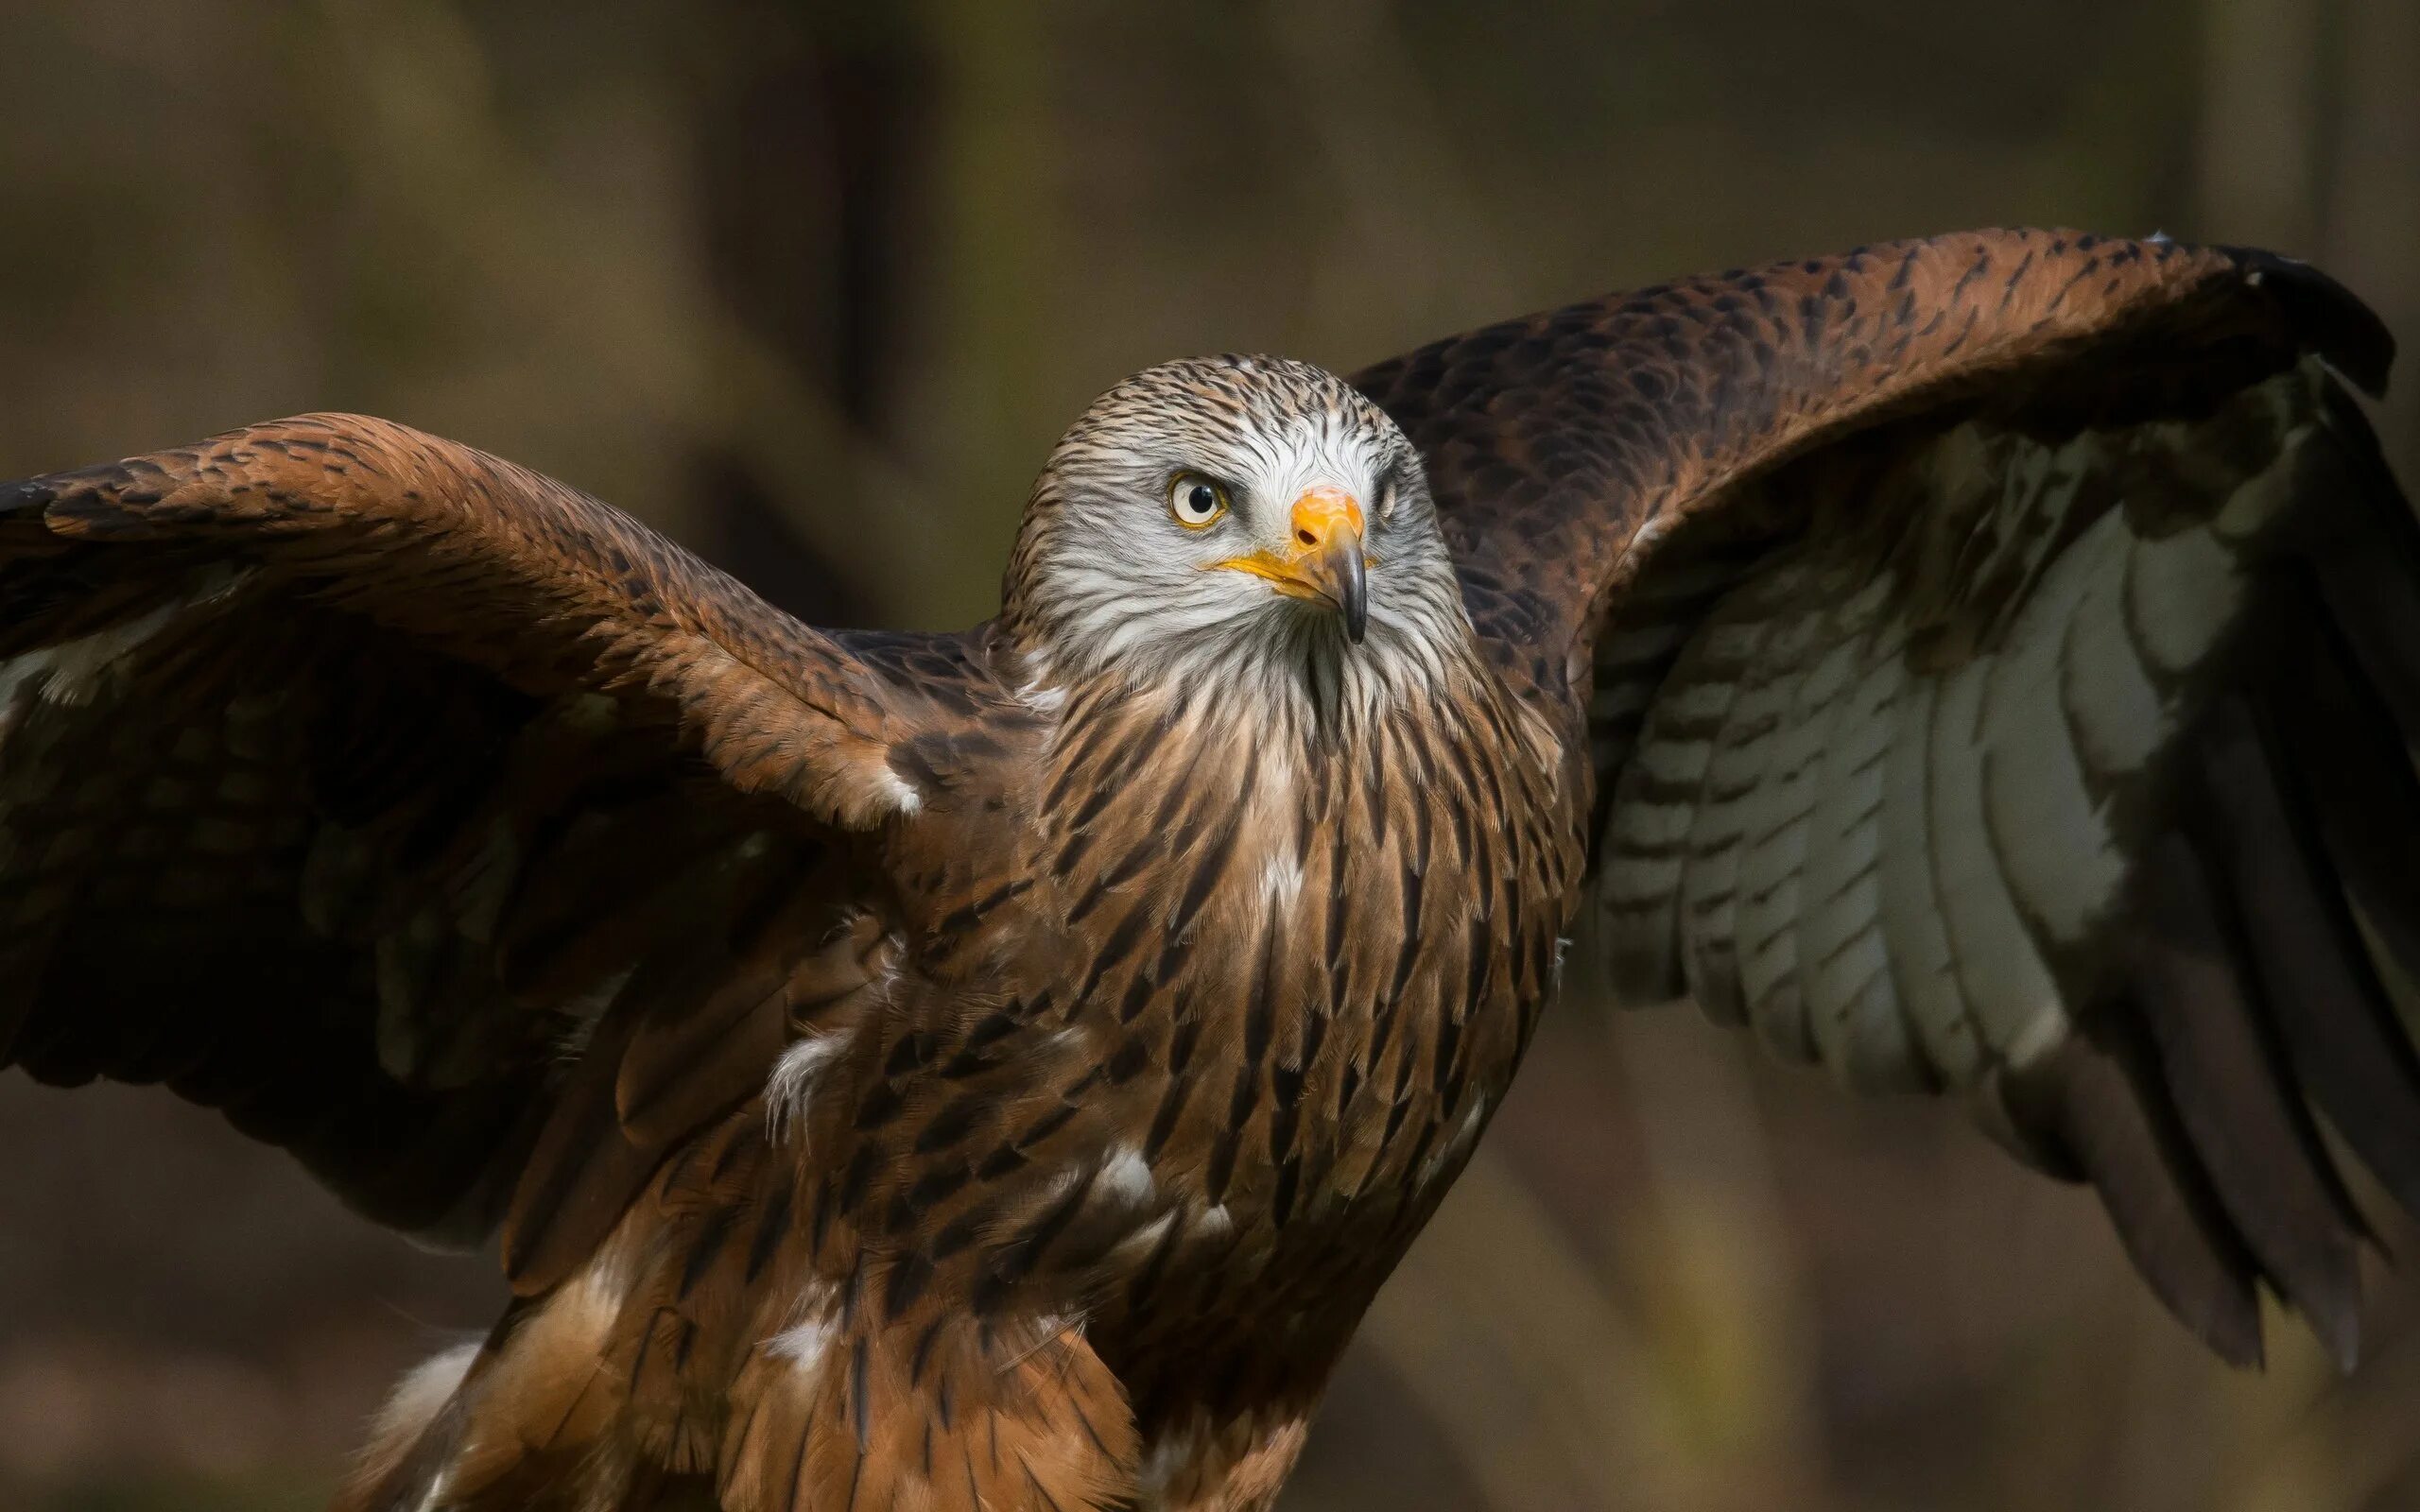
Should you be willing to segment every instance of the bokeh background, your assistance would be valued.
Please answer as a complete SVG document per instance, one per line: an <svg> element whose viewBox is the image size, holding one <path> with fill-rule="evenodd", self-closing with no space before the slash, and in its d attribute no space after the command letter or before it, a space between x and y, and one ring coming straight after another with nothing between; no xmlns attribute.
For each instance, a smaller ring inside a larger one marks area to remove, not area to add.
<svg viewBox="0 0 2420 1512"><path fill-rule="evenodd" d="M1274 349L1346 368L1487 318L1688 271L1976 224L2034 222L2263 244L2325 262L2420 349L2420 7L2410 0L1555 0L1511 9L1426 0L1266 3L939 0L824 9L746 0L477 6L389 0L0 4L0 476L113 456L309 407L385 413L528 462L624 505L815 620L932 627L985 616L1022 492L1059 426L1125 370L1187 351ZM1812 1074L1773 1070L1685 1013L1617 1016L1583 988L1550 1020L1480 1157L1374 1312L1285 1505L1293 1512L1467 1508L2391 1512L2420 1506L2420 1282L2378 1268L2368 1358L2347 1382L2282 1317L2265 1376L2211 1364L2135 1285L2091 1197L2021 1175L1944 1108L1848 1104ZM262 1511L316 1505L395 1372L492 1317L501 1291L486 1260L424 1255L351 1218L286 1164L159 1092L48 1091L0 1075L0 1508ZM2420 476L2419 381L2379 413L2407 477Z"/></svg>

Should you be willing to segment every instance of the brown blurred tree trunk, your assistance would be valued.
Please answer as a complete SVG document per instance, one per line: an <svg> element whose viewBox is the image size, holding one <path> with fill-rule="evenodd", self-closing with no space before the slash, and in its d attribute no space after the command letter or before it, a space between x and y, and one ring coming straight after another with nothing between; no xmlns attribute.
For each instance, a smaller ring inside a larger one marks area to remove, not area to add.
<svg viewBox="0 0 2420 1512"><path fill-rule="evenodd" d="M2204 81L2197 186L2203 223L2196 233L2205 239L2261 245L2306 258L2313 254L2321 222L2321 99L2326 0L2205 0L2204 40Z"/></svg>
<svg viewBox="0 0 2420 1512"><path fill-rule="evenodd" d="M2344 0L2342 77L2328 94L2338 118L2339 153L2330 180L2324 251L2330 268L2370 301L2393 327L2410 333L2420 320L2420 5L2411 0ZM2382 404L2381 431L2408 488L2420 483L2420 352L2406 350L2394 387Z"/></svg>
<svg viewBox="0 0 2420 1512"><path fill-rule="evenodd" d="M735 43L719 61L725 74L701 94L697 138L700 229L709 284L761 353L785 366L799 386L828 402L827 421L859 443L889 435L906 352L916 264L910 252L932 173L925 126L935 114L936 73L916 25L894 12L875 10L855 17L746 0L725 8L723 21ZM730 438L702 444L694 461L706 550L786 610L824 624L887 623L908 608L867 587L868 575L811 543L786 520L783 503L845 511L867 497L856 455L825 458L828 495L800 501L754 451ZM880 529L856 538L881 550Z"/></svg>

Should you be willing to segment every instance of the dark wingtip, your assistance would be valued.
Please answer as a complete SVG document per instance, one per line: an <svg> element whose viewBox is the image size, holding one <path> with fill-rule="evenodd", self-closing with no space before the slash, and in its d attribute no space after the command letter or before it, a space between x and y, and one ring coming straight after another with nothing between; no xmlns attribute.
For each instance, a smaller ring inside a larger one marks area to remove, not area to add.
<svg viewBox="0 0 2420 1512"><path fill-rule="evenodd" d="M56 479L48 476L37 476L0 484L0 515L42 508L55 501L59 494Z"/></svg>
<svg viewBox="0 0 2420 1512"><path fill-rule="evenodd" d="M2226 250L2273 301L2303 341L2373 399L2385 394L2397 343L2384 320L2355 293L2330 275L2308 264L2256 249L2231 248Z"/></svg>

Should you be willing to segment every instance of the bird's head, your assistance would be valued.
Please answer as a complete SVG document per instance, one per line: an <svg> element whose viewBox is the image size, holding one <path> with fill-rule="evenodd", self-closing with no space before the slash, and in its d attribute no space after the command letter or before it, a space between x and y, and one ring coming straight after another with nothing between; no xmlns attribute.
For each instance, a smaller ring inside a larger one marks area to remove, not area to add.
<svg viewBox="0 0 2420 1512"><path fill-rule="evenodd" d="M1328 666L1355 681L1439 667L1470 632L1417 452L1384 413L1338 376L1305 363L1262 356L1223 356L1167 363L1135 374L1098 397L1057 445L1035 489L1010 568L1006 594L1011 617L1062 670L1136 674L1200 669L1274 672Z"/></svg>

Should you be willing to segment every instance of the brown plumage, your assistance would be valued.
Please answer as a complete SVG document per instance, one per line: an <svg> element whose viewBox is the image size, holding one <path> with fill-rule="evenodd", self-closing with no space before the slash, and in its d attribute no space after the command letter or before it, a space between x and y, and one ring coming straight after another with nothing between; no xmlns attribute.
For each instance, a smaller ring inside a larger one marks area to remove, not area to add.
<svg viewBox="0 0 2420 1512"><path fill-rule="evenodd" d="M1473 332L1343 381L1266 357L1167 364L1111 389L1067 435L1033 491L997 622L952 636L813 631L606 507L508 464L379 420L312 416L9 489L0 499L0 1057L49 1081L158 1080L286 1148L372 1219L461 1243L497 1228L517 1300L482 1346L434 1362L398 1392L343 1499L349 1508L1265 1507L1285 1479L1337 1354L1497 1106L1576 928L1634 1002L1685 996L1856 1088L1954 1091L2020 1159L2094 1184L2160 1297L2229 1359L2256 1359L2264 1281L2350 1360L2362 1228L2319 1131L2325 1120L2404 1205L2420 1207L2420 1070L2367 941L2420 970L2420 903L2401 857L2420 825L2420 535L2338 377L2377 387L2391 353L2376 319L2323 276L2266 254L2044 232L1979 232L1685 282Z"/></svg>

